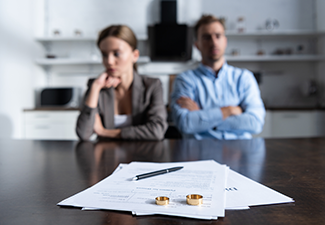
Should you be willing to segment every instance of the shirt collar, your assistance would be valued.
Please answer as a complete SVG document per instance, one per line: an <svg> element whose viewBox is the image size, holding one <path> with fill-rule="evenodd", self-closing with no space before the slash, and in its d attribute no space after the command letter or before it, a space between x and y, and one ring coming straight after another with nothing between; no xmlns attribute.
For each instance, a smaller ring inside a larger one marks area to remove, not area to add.
<svg viewBox="0 0 325 225"><path fill-rule="evenodd" d="M227 70L228 65L226 61L225 61L223 65L219 71L218 76L219 77L216 77L216 74L214 70L210 67L206 66L201 63L199 65L198 69L205 75L210 78L215 78L213 79L218 78L223 76Z"/></svg>

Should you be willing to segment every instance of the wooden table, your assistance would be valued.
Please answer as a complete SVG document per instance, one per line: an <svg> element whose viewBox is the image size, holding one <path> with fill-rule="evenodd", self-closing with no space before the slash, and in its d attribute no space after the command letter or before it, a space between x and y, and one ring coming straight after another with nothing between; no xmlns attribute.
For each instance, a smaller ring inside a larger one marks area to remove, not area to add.
<svg viewBox="0 0 325 225"><path fill-rule="evenodd" d="M198 141L194 140L166 140L162 142L103 142L101 143L60 141L0 140L0 224L146 224L271 224L325 224L325 139L254 139L250 140L227 141L211 140ZM112 173L119 163L128 163L132 161L143 161L162 162L202 160L213 159L220 163L227 164L234 170L271 188L295 199L295 203L252 207L248 210L226 211L226 216L215 221L210 221L164 216L150 216L134 217L130 213L114 211L82 211L78 208L60 207L55 205L60 201L91 186Z"/></svg>

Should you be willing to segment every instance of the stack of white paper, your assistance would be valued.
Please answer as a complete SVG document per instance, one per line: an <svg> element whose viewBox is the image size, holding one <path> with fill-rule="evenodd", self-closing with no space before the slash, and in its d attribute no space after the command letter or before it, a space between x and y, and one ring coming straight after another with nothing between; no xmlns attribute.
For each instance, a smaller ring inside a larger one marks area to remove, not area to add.
<svg viewBox="0 0 325 225"><path fill-rule="evenodd" d="M129 164L121 164L113 174L95 185L57 204L61 206L70 206L81 207L84 209L98 209L130 211L135 215L144 215L157 214L177 216L202 219L215 219L225 216L225 209L246 209L253 205L260 205L280 203L293 202L292 199L247 178L231 170L225 165L219 164L212 160L205 161L170 163L153 163L133 162ZM184 168L178 171L135 181L131 179L136 175L177 166L183 166ZM203 196L203 204L198 206L187 205L185 197L189 194L199 194ZM170 201L168 205L156 205L155 200L159 196L164 196L169 197Z"/></svg>

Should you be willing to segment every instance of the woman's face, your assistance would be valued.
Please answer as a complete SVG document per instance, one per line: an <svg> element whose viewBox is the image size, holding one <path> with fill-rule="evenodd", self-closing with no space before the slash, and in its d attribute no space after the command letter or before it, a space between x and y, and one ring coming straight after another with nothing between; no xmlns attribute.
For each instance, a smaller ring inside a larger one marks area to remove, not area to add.
<svg viewBox="0 0 325 225"><path fill-rule="evenodd" d="M114 37L110 36L102 40L99 45L99 48L102 54L102 59L108 75L114 77L121 78L125 75L132 73L133 69L133 65L137 60L139 56L139 51L135 50L133 51L131 47L128 43L121 39Z"/></svg>

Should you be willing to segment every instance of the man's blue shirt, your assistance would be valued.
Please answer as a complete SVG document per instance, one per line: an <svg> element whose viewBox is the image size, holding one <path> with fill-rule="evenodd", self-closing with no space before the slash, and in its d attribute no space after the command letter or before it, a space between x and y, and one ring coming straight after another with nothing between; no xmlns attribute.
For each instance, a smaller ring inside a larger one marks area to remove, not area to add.
<svg viewBox="0 0 325 225"><path fill-rule="evenodd" d="M252 73L248 70L232 67L225 62L217 76L211 68L200 64L198 68L181 73L176 78L173 85L173 91L171 95L172 119L185 138L191 138L202 139L206 138L229 139L246 139L251 138L253 133L257 133L261 132L264 124L265 110L260 94L258 85ZM190 98L196 102L201 110L193 111L180 107L176 102L181 96ZM234 116L230 116L224 120L222 115L221 108L228 106L240 106L244 112L240 115Z"/></svg>

